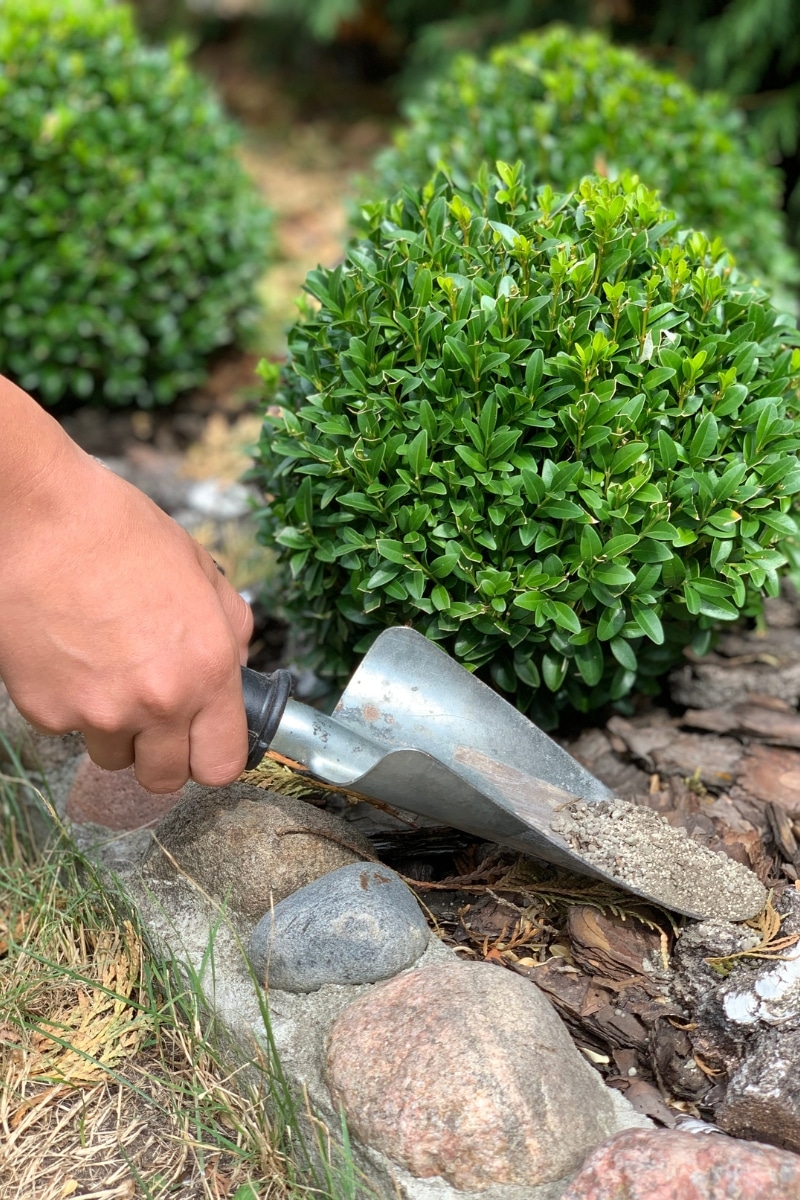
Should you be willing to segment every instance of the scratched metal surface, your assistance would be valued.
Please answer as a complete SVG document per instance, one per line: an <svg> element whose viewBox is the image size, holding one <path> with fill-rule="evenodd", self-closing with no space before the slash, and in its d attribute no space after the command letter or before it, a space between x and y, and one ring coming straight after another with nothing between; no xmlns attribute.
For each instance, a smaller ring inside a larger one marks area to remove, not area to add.
<svg viewBox="0 0 800 1200"><path fill-rule="evenodd" d="M590 802L610 797L609 790L536 726L422 635L401 626L381 634L355 673L330 718L291 700L271 748L300 762L320 778L486 838L494 840L560 865L603 877L570 850L562 836L549 829L555 808L576 796Z"/></svg>

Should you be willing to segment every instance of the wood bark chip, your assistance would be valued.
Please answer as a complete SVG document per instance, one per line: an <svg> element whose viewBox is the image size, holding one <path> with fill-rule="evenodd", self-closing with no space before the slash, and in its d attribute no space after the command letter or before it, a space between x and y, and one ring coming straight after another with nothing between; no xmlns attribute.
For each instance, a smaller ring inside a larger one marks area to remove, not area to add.
<svg viewBox="0 0 800 1200"><path fill-rule="evenodd" d="M800 716L781 701L772 706L762 702L738 704L729 709L688 710L681 719L681 724L694 729L720 734L728 734L742 738L753 738L772 745L800 749Z"/></svg>
<svg viewBox="0 0 800 1200"><path fill-rule="evenodd" d="M785 810L790 816L800 818L800 751L781 749L757 743L749 747L743 759L735 780L737 794L743 794L763 803L772 803Z"/></svg>
<svg viewBox="0 0 800 1200"><path fill-rule="evenodd" d="M694 778L705 787L717 791L724 791L732 782L743 753L742 746L735 739L689 733L680 730L679 723L657 712L648 724L639 724L620 717L612 717L607 728L622 739L630 755L649 772L656 772L662 777L676 776Z"/></svg>
<svg viewBox="0 0 800 1200"><path fill-rule="evenodd" d="M661 934L659 930L645 929L628 920L605 914L593 907L574 905L568 910L567 929L576 963L593 974L619 980L628 979L633 975L640 975L659 961L661 950Z"/></svg>

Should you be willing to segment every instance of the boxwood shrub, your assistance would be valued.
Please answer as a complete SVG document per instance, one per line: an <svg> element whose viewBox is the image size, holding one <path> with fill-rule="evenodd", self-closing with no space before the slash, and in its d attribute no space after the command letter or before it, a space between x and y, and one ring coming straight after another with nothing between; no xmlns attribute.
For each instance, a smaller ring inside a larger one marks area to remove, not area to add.
<svg viewBox="0 0 800 1200"><path fill-rule="evenodd" d="M47 403L69 394L115 404L163 404L204 377L204 361L213 349L235 341L254 314L254 284L264 268L269 225L265 208L234 156L234 132L204 82L190 70L183 48L153 49L141 44L128 7L85 0L0 0L0 368Z"/></svg>
<svg viewBox="0 0 800 1200"><path fill-rule="evenodd" d="M378 157L374 180L366 186L379 200L407 183L422 184L440 163L458 186L468 186L481 162L523 160L538 181L560 190L573 189L587 172L615 176L626 169L635 171L646 185L659 191L684 224L723 238L742 269L772 283L786 283L797 276L796 264L786 244L780 202L783 187L780 172L753 153L742 116L722 94L700 94L673 74L657 69L633 51L611 46L601 34L556 26L495 48L484 61L468 54L456 57L441 78L432 80L420 96L407 106L406 123L396 134L394 145Z"/></svg>
<svg viewBox="0 0 800 1200"><path fill-rule="evenodd" d="M521 165L499 165L465 192L440 175L420 190L408 189L373 213L369 237L352 245L343 265L311 272L305 285L314 301L290 334L290 359L279 374L264 366L271 390L256 470L267 498L260 513L261 536L283 555L286 614L314 645L310 663L327 676L347 676L382 627L409 622L542 721L567 704L583 710L649 687L690 642L699 652L708 646L715 623L759 612L762 592L775 593L786 554L781 542L797 537L791 497L800 490L799 334L760 292L736 279L721 243L684 230L636 178L585 180L575 194L533 193Z"/></svg>

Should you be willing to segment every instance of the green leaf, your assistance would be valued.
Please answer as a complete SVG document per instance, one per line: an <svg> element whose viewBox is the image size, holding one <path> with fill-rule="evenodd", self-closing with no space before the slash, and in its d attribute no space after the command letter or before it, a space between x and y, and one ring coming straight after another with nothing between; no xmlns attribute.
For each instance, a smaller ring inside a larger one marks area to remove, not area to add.
<svg viewBox="0 0 800 1200"><path fill-rule="evenodd" d="M659 454L662 466L666 470L672 470L676 466L678 459L678 448L676 444L664 429L659 429L657 440Z"/></svg>
<svg viewBox="0 0 800 1200"><path fill-rule="evenodd" d="M457 549L453 549L433 559L429 565L429 569L436 579L443 579L450 575L458 563L460 556L460 551Z"/></svg>
<svg viewBox="0 0 800 1200"><path fill-rule="evenodd" d="M662 645L665 639L662 623L654 608L640 605L635 602L632 605L632 615L635 622L644 634L655 644Z"/></svg>
<svg viewBox="0 0 800 1200"><path fill-rule="evenodd" d="M545 653L542 658L542 676L546 687L552 692L557 692L563 684L568 667L568 661L566 657L553 655L549 653Z"/></svg>
<svg viewBox="0 0 800 1200"><path fill-rule="evenodd" d="M593 640L585 645L578 647L575 653L575 662L579 672L584 681L588 686L593 687L599 683L602 677L604 668L604 659L602 647L599 642Z"/></svg>
<svg viewBox="0 0 800 1200"><path fill-rule="evenodd" d="M623 534L612 538L604 545L604 554L610 558L616 558L626 553L639 543L639 535L635 534Z"/></svg>
<svg viewBox="0 0 800 1200"><path fill-rule="evenodd" d="M359 492L353 492L338 495L338 503L347 508L351 508L359 512L369 514L379 515L380 511L379 507L363 493Z"/></svg>
<svg viewBox="0 0 800 1200"><path fill-rule="evenodd" d="M418 478L427 467L428 437L426 430L421 429L410 444L407 451L407 462L414 476Z"/></svg>
<svg viewBox="0 0 800 1200"><path fill-rule="evenodd" d="M562 602L547 600L544 605L544 612L561 627L577 634L581 632L581 626L580 619L572 608Z"/></svg>
<svg viewBox="0 0 800 1200"><path fill-rule="evenodd" d="M701 420L691 441L689 448L689 459L694 464L701 464L716 450L718 439L718 428L717 421L713 413L708 412Z"/></svg>
<svg viewBox="0 0 800 1200"><path fill-rule="evenodd" d="M519 658L515 655L514 662L514 668L518 677L522 683L532 688L539 688L541 684L541 677L538 669L533 661L529 658Z"/></svg>
<svg viewBox="0 0 800 1200"><path fill-rule="evenodd" d="M617 449L612 458L610 469L612 475L621 474L628 471L634 464L647 453L647 445L642 442L633 442Z"/></svg>
<svg viewBox="0 0 800 1200"><path fill-rule="evenodd" d="M640 563L656 563L669 561L672 557L672 550L662 542L653 540L649 538L645 538L637 545L632 553L635 560Z"/></svg>
<svg viewBox="0 0 800 1200"><path fill-rule="evenodd" d="M603 549L603 545L598 534L592 526L587 524L581 529L580 550L581 556L585 562L590 562L601 555Z"/></svg>
<svg viewBox="0 0 800 1200"><path fill-rule="evenodd" d="M616 637L610 641L609 645L613 655L624 669L635 672L637 668L637 659L636 654L630 642L620 637Z"/></svg>
<svg viewBox="0 0 800 1200"><path fill-rule="evenodd" d="M531 355L526 366L525 375L525 385L528 392L532 393L536 392L540 384L542 376L544 363L544 356L541 349L535 349Z"/></svg>
<svg viewBox="0 0 800 1200"><path fill-rule="evenodd" d="M446 612L450 606L450 597L446 588L441 585L436 585L431 592L431 599L434 607L437 611Z"/></svg>
<svg viewBox="0 0 800 1200"><path fill-rule="evenodd" d="M465 462L470 469L480 472L484 472L488 469L484 457L469 447L461 445L456 445L455 449L460 458Z"/></svg>
<svg viewBox="0 0 800 1200"><path fill-rule="evenodd" d="M544 597L540 590L532 590L520 594L514 597L513 604L522 609L528 611L536 611L544 604Z"/></svg>
<svg viewBox="0 0 800 1200"><path fill-rule="evenodd" d="M627 568L617 564L600 562L593 569L593 576L608 588L624 588L635 582L635 574Z"/></svg>
<svg viewBox="0 0 800 1200"><path fill-rule="evenodd" d="M399 541L391 539L378 538L376 542L376 547L381 556L399 565L406 565L408 556L408 551Z"/></svg>
<svg viewBox="0 0 800 1200"><path fill-rule="evenodd" d="M372 573L366 583L361 586L361 590L367 590L372 591L381 588L397 577L398 571L393 568L379 568Z"/></svg>
<svg viewBox="0 0 800 1200"><path fill-rule="evenodd" d="M302 533L296 528L290 526L286 526L279 530L275 537L276 542L279 544L295 550L302 550L308 547L311 539L307 533Z"/></svg>
<svg viewBox="0 0 800 1200"><path fill-rule="evenodd" d="M734 620L739 618L740 614L739 609L731 602L722 598L712 599L702 595L691 583L687 582L684 586L684 595L688 610L695 615L705 615L717 620Z"/></svg>
<svg viewBox="0 0 800 1200"><path fill-rule="evenodd" d="M578 505L570 501L564 500L552 500L546 502L539 507L537 515L553 517L564 520L572 520L585 516L584 510Z"/></svg>
<svg viewBox="0 0 800 1200"><path fill-rule="evenodd" d="M597 634L599 641L607 641L615 637L622 628L626 621L625 609L621 606L605 608L602 612L598 623Z"/></svg>

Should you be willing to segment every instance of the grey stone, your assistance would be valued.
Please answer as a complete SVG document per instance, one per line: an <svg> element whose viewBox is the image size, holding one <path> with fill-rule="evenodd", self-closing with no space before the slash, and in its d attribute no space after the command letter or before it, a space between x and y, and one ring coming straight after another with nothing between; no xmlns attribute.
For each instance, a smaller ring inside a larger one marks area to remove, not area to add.
<svg viewBox="0 0 800 1200"><path fill-rule="evenodd" d="M415 898L396 873L387 868L368 863L354 863L341 867L300 889L275 905L254 928L250 941L250 960L258 978L268 986L292 992L312 992L327 984L362 984L390 978L413 964L427 948L430 930Z"/></svg>
<svg viewBox="0 0 800 1200"><path fill-rule="evenodd" d="M189 878L218 903L227 903L235 913L256 922L275 904L303 886L345 864L371 857L371 844L339 818L298 799L273 793L251 785L238 783L225 788L210 788L187 783L183 797L156 827L153 845L143 866L146 877L171 879L180 874Z"/></svg>
<svg viewBox="0 0 800 1200"><path fill-rule="evenodd" d="M341 1168L341 1114L324 1080L326 1050L333 1022L357 998L375 990L376 985L327 985L312 993L292 993L271 987L267 1000L245 956L241 924L232 912L224 910L183 872L141 871L145 847L152 832L123 833L109 838L109 830L98 827L95 841L88 825L73 828L86 854L96 863L124 914L134 908L144 928L151 952L182 975L214 1018L219 1050L241 1089L257 1104L266 1103L271 1111L284 1111L287 1092L291 1094L302 1143L313 1157L317 1177L309 1177L298 1137L292 1157L300 1178L317 1187L327 1171ZM457 1191L442 1177L419 1178L351 1132L349 1151L356 1165L359 1196L373 1196L380 1200L559 1200L568 1178L550 1182L528 1180L523 1184L497 1183L472 1191ZM458 962L455 953L433 936L426 949L407 975ZM619 1092L608 1091L615 1129L651 1126ZM591 1087L586 1102L592 1103Z"/></svg>
<svg viewBox="0 0 800 1200"><path fill-rule="evenodd" d="M336 1019L329 1038L327 1077L333 1100L342 1105L351 1133L421 1179L440 1177L456 1189L478 1191L498 1184L518 1186L555 1183L577 1169L584 1156L621 1127L619 1113L599 1075L585 1062L548 1000L530 981L491 964L453 962L407 972L362 994Z"/></svg>

